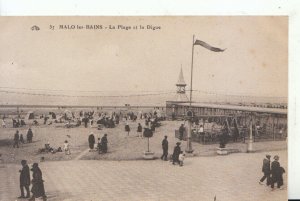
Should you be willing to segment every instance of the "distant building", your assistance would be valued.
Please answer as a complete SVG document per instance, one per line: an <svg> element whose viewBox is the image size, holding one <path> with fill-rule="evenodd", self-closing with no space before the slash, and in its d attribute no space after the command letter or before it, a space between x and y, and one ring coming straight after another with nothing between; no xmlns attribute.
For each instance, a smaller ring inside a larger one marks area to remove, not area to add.
<svg viewBox="0 0 300 201"><path fill-rule="evenodd" d="M223 122L227 119L230 123L230 119L234 119L238 122L238 126L241 127L249 126L251 118L253 119L253 124L264 128L266 133L270 136L274 137L283 129L287 134L287 107L259 107L259 105L247 105L241 104L235 105L227 103L219 104L205 103L193 102L190 104L189 98L188 100L185 89L186 85L183 77L182 68L179 75L178 83L176 83L177 89L176 95L173 100L166 101L166 117L174 119L185 119L189 110L193 111L194 116L205 121L214 121Z"/></svg>

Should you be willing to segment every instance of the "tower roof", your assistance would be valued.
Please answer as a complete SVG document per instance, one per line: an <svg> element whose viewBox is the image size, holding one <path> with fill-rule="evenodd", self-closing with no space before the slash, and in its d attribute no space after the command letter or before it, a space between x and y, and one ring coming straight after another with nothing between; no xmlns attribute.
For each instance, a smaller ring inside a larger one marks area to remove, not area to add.
<svg viewBox="0 0 300 201"><path fill-rule="evenodd" d="M184 93L177 93L175 96L173 101L178 102L189 102L189 100L186 94Z"/></svg>
<svg viewBox="0 0 300 201"><path fill-rule="evenodd" d="M182 68L181 69L178 80L176 84L177 85L187 86L186 85L186 84L184 80Z"/></svg>

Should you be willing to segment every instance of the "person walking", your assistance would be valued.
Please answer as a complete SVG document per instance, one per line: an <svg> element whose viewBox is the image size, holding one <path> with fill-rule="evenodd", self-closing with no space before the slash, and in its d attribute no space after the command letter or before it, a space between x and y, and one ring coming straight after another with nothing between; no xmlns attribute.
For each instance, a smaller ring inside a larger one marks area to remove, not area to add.
<svg viewBox="0 0 300 201"><path fill-rule="evenodd" d="M20 184L21 196L17 198L30 198L30 192L29 188L30 184L30 173L29 168L27 164L27 162L26 160L22 160L21 162L22 168L22 170L19 170L20 174ZM24 194L24 187L26 191L26 197Z"/></svg>
<svg viewBox="0 0 300 201"><path fill-rule="evenodd" d="M185 132L184 124L181 124L181 125L179 129L179 140L182 141L183 140L184 130Z"/></svg>
<svg viewBox="0 0 300 201"><path fill-rule="evenodd" d="M173 156L172 154L173 160L173 165L175 165L175 163L179 163L179 155L181 151L180 143L181 144L180 142L177 142L175 148L174 146Z"/></svg>
<svg viewBox="0 0 300 201"><path fill-rule="evenodd" d="M20 134L20 140L19 141L24 144L25 142L22 134Z"/></svg>
<svg viewBox="0 0 300 201"><path fill-rule="evenodd" d="M19 131L17 130L14 136L14 141L13 148L17 147L18 149L19 147Z"/></svg>
<svg viewBox="0 0 300 201"><path fill-rule="evenodd" d="M262 171L264 174L262 178L260 179L259 184L263 185L264 180L267 179L266 184L268 187L271 183L270 178L271 171L270 164L270 160L271 156L270 155L266 155L266 158L263 159L263 162Z"/></svg>
<svg viewBox="0 0 300 201"><path fill-rule="evenodd" d="M279 161L278 163L279 157L280 156L276 155L274 156L274 160L271 164L271 175L272 173L271 182L271 190L274 190L274 184L277 183L277 188L280 188L283 183L283 182L280 181L280 177L282 177L282 170L280 166L280 165Z"/></svg>
<svg viewBox="0 0 300 201"><path fill-rule="evenodd" d="M166 135L162 141L162 145L163 153L161 157L161 160L163 160L167 161L168 151L168 142L167 137Z"/></svg>
<svg viewBox="0 0 300 201"><path fill-rule="evenodd" d="M101 138L101 143L102 153L107 153L107 145L108 141L107 138L107 134L103 134L105 135Z"/></svg>
<svg viewBox="0 0 300 201"><path fill-rule="evenodd" d="M94 149L95 139L93 132L91 132L89 136L88 140L90 151L92 151Z"/></svg>
<svg viewBox="0 0 300 201"><path fill-rule="evenodd" d="M42 178L42 172L38 166L38 163L34 163L31 170L33 172L32 175L33 179L32 180L32 187L31 191L32 193L32 197L28 200L31 201L35 201L35 197L36 198L42 197L43 201L46 201L47 199L46 194L45 196L45 191L43 182L44 182Z"/></svg>
<svg viewBox="0 0 300 201"><path fill-rule="evenodd" d="M30 127L27 132L27 143L32 143L33 133Z"/></svg>
<svg viewBox="0 0 300 201"><path fill-rule="evenodd" d="M137 129L138 137L144 138L143 137L142 130L143 130L141 125L139 122L138 125Z"/></svg>

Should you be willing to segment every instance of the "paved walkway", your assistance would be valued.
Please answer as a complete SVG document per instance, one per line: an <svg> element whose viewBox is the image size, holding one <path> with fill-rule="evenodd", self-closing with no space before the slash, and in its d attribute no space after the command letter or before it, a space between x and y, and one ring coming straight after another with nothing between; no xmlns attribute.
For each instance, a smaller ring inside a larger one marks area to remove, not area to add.
<svg viewBox="0 0 300 201"><path fill-rule="evenodd" d="M89 152L90 149L87 149L85 150L75 157L74 160L79 160L85 155Z"/></svg>
<svg viewBox="0 0 300 201"><path fill-rule="evenodd" d="M183 167L173 166L171 163L159 160L147 161L140 160L134 161L105 161L89 160L57 161L40 163L43 174L47 196L49 201L96 201L119 200L138 201L142 200L147 201L171 201L175 200L196 201L213 201L215 196L217 201L282 201L287 200L286 179L288 174L284 174L285 189L271 192L267 187L258 184L258 180L262 176L261 167L262 160L266 153L261 152L249 154L240 153L224 156L187 158ZM0 168L0 201L14 201L19 194L19 175L18 171L21 166L14 164L6 164ZM283 150L274 152L267 152L273 156L277 153L280 157L280 163L287 171L287 151Z"/></svg>

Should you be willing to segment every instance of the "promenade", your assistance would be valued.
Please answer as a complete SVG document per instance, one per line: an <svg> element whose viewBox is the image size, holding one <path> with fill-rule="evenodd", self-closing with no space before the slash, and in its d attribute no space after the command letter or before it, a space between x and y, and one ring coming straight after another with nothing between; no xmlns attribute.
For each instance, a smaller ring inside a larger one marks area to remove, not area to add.
<svg viewBox="0 0 300 201"><path fill-rule="evenodd" d="M269 187L257 183L262 175L261 169L262 161L266 153L273 155L279 155L281 165L287 170L287 150L276 151L251 153L238 153L225 156L199 157L186 158L185 163L183 167L175 166L168 162L159 160L147 161L142 160L124 161L82 160L58 161L49 161L40 163L40 167L43 172L46 192L49 201L102 201L113 200L138 201L142 200L147 201L171 201L175 200L196 201L213 201L216 195L216 201L282 201L287 200L287 174L284 174L284 189L271 191ZM19 195L19 173L20 165L14 164L1 164L0 173L0 201L15 201Z"/></svg>

